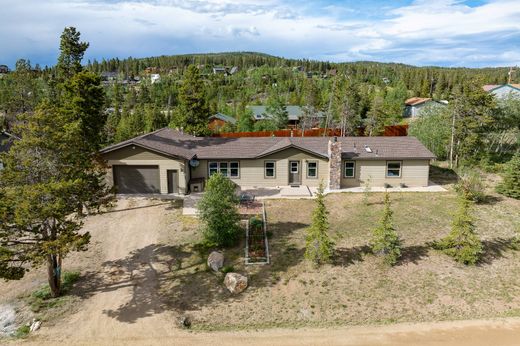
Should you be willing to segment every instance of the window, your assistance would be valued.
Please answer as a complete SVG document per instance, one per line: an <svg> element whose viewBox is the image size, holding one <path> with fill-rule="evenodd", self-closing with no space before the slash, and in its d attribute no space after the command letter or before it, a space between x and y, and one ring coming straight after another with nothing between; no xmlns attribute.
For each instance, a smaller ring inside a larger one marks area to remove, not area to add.
<svg viewBox="0 0 520 346"><path fill-rule="evenodd" d="M318 166L318 162L316 161L308 161L307 164L307 178L317 178L318 174L317 175Z"/></svg>
<svg viewBox="0 0 520 346"><path fill-rule="evenodd" d="M238 178L239 176L239 162L230 162L230 177L233 178Z"/></svg>
<svg viewBox="0 0 520 346"><path fill-rule="evenodd" d="M265 161L264 164L265 177L268 178L275 178L276 174L276 172L275 161Z"/></svg>
<svg viewBox="0 0 520 346"><path fill-rule="evenodd" d="M235 161L233 162L209 162L208 168L210 176L215 173L219 172L224 176L232 178L239 178L240 175L239 170L239 162Z"/></svg>
<svg viewBox="0 0 520 346"><path fill-rule="evenodd" d="M387 162L387 177L400 177L401 175L401 162L399 161L389 161L391 162Z"/></svg>
<svg viewBox="0 0 520 346"><path fill-rule="evenodd" d="M209 162L209 176L218 172L218 162Z"/></svg>
<svg viewBox="0 0 520 346"><path fill-rule="evenodd" d="M291 161L290 164L290 173L298 173L299 171L299 162L295 161Z"/></svg>
<svg viewBox="0 0 520 346"><path fill-rule="evenodd" d="M219 168L220 172L223 176L228 177L228 163L226 162L220 162L220 166Z"/></svg>
<svg viewBox="0 0 520 346"><path fill-rule="evenodd" d="M344 166L344 177L347 178L354 178L355 176L355 162L351 161L345 161Z"/></svg>

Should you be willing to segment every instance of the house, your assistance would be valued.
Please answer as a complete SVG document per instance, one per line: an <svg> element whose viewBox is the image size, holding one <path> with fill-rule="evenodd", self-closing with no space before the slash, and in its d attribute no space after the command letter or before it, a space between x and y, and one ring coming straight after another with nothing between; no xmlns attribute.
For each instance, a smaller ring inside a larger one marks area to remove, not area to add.
<svg viewBox="0 0 520 346"><path fill-rule="evenodd" d="M408 118L413 118L420 117L422 112L427 109L434 107L444 107L447 105L447 101L437 101L430 98L413 97L405 100L405 107L403 117Z"/></svg>
<svg viewBox="0 0 520 346"><path fill-rule="evenodd" d="M105 71L106 72L102 72L101 75L100 75L103 82L112 82L116 81L118 77L118 73L117 72Z"/></svg>
<svg viewBox="0 0 520 346"><path fill-rule="evenodd" d="M224 67L213 67L213 74L227 74L227 69Z"/></svg>
<svg viewBox="0 0 520 346"><path fill-rule="evenodd" d="M0 65L0 74L5 74L9 73L9 69L7 65Z"/></svg>
<svg viewBox="0 0 520 346"><path fill-rule="evenodd" d="M496 98L500 99L504 99L508 97L520 98L520 84L504 84L502 85L484 85L483 88L486 92L493 94Z"/></svg>
<svg viewBox="0 0 520 346"><path fill-rule="evenodd" d="M160 82L161 77L160 74L155 73L150 75L151 83L153 84L157 82Z"/></svg>
<svg viewBox="0 0 520 346"><path fill-rule="evenodd" d="M107 182L114 185L118 193L161 194L177 193L182 194L203 190L205 181L211 174L219 172L228 177L240 187L272 187L305 185L316 188L322 180L330 190L363 186L405 185L412 187L428 185L429 162L436 157L414 137L253 137L231 138L195 137L167 127L105 148L100 152L106 161L108 169Z"/></svg>
<svg viewBox="0 0 520 346"><path fill-rule="evenodd" d="M290 105L285 107L288 113L289 123L289 127L294 127L299 124L300 120L303 116L303 109L299 106ZM257 121L271 119L272 115L268 113L268 106L248 106L246 107L252 111L254 120ZM317 112L314 116L317 120L321 119L325 117L323 112Z"/></svg>
<svg viewBox="0 0 520 346"><path fill-rule="evenodd" d="M220 113L216 113L216 114L210 117L208 125L209 129L215 132L217 132L223 128L228 124L232 126L236 125L236 119L230 116Z"/></svg>

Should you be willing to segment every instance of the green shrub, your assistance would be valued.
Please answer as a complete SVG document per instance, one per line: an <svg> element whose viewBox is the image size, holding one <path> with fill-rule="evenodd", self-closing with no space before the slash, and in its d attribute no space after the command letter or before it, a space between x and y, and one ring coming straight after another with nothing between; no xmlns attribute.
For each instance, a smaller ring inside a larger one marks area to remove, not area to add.
<svg viewBox="0 0 520 346"><path fill-rule="evenodd" d="M459 181L455 186L455 190L460 194L464 195L466 199L478 203L484 201L486 197L485 192L485 184L482 175L478 171L474 170L467 170L459 172Z"/></svg>
<svg viewBox="0 0 520 346"><path fill-rule="evenodd" d="M384 198L384 211L379 226L373 230L372 252L377 255L382 255L386 264L391 265L395 265L401 256L401 242L392 222L393 214L391 207L390 197L387 191Z"/></svg>
<svg viewBox="0 0 520 346"><path fill-rule="evenodd" d="M453 219L451 231L445 238L435 243L434 244L434 248L442 251L453 258L458 262L468 265L473 265L478 262L483 252L483 247L480 239L475 232L474 220L471 214L471 201L461 194L458 201L459 205L458 210Z"/></svg>
<svg viewBox="0 0 520 346"><path fill-rule="evenodd" d="M30 326L26 325L22 325L24 326L20 326L16 331L14 336L18 338L23 338L27 337L30 332Z"/></svg>
<svg viewBox="0 0 520 346"><path fill-rule="evenodd" d="M520 199L520 152L517 152L510 161L506 164L505 169L504 175L502 183L499 184L496 189L499 193L512 198Z"/></svg>
<svg viewBox="0 0 520 346"><path fill-rule="evenodd" d="M235 244L238 238L239 226L239 217L237 208L239 200L235 193L235 184L229 179L219 173L215 173L208 179L205 192L202 198L198 204L199 217L202 222L202 230L205 242L209 244L215 244L215 246L231 246Z"/></svg>
<svg viewBox="0 0 520 346"><path fill-rule="evenodd" d="M236 271L235 270L233 266L231 265L227 265L222 267L221 272L225 274L232 272Z"/></svg>
<svg viewBox="0 0 520 346"><path fill-rule="evenodd" d="M250 223L250 228L255 229L261 229L263 226L263 221L261 217L259 216L253 216L255 217L251 217L249 221Z"/></svg>

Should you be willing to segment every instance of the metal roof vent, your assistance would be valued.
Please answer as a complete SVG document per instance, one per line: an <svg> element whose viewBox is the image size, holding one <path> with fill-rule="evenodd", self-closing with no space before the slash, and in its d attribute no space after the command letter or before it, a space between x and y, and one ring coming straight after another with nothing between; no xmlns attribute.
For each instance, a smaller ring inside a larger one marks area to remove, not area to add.
<svg viewBox="0 0 520 346"><path fill-rule="evenodd" d="M366 152L371 153L372 153L372 149L367 145L365 145L364 148Z"/></svg>

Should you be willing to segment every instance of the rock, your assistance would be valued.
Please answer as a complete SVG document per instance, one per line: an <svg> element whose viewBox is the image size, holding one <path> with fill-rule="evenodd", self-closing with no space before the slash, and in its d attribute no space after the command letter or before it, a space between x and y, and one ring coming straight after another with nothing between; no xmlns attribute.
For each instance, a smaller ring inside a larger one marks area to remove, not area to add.
<svg viewBox="0 0 520 346"><path fill-rule="evenodd" d="M232 293L240 293L246 289L248 285L248 281L247 277L237 273L227 273L224 280L224 283L227 289Z"/></svg>
<svg viewBox="0 0 520 346"><path fill-rule="evenodd" d="M30 327L30 332L34 332L38 330L39 329L40 329L42 322L38 320L33 319L33 321Z"/></svg>
<svg viewBox="0 0 520 346"><path fill-rule="evenodd" d="M181 316L179 319L179 323L182 328L190 328L191 326L191 320L189 316Z"/></svg>
<svg viewBox="0 0 520 346"><path fill-rule="evenodd" d="M12 333L16 330L16 313L14 307L7 305L0 305L0 336L4 335L8 335Z"/></svg>
<svg viewBox="0 0 520 346"><path fill-rule="evenodd" d="M224 261L224 255L221 253L216 251L212 251L208 257L207 264L213 271L217 272L223 267Z"/></svg>

